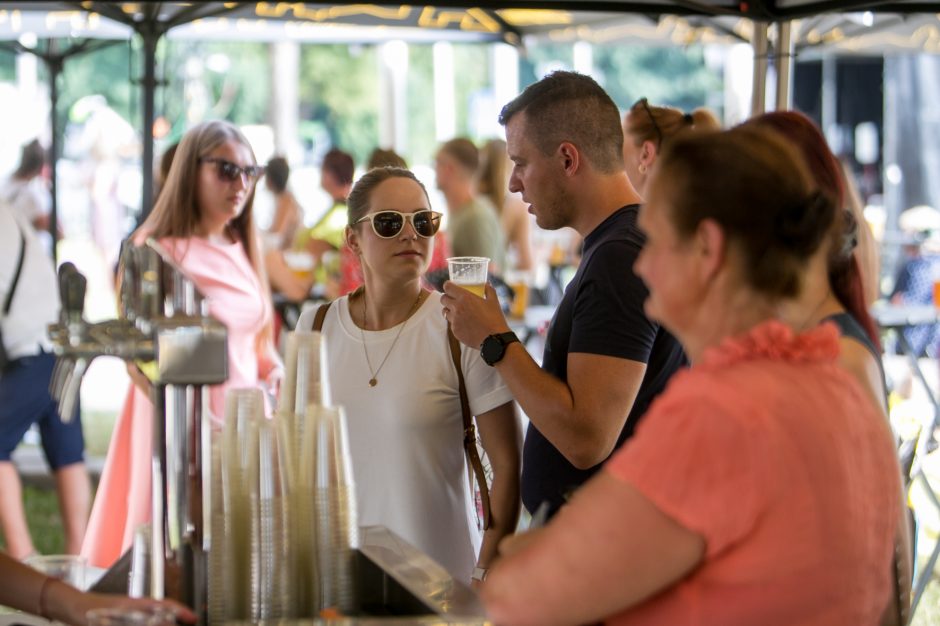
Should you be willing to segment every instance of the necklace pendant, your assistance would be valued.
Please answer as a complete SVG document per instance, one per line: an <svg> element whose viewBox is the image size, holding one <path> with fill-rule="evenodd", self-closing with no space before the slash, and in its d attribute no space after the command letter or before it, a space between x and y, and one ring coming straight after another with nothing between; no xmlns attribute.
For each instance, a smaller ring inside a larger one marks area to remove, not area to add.
<svg viewBox="0 0 940 626"><path fill-rule="evenodd" d="M370 387L375 387L377 384L377 379L373 377L373 378L370 379L369 382Z"/></svg>

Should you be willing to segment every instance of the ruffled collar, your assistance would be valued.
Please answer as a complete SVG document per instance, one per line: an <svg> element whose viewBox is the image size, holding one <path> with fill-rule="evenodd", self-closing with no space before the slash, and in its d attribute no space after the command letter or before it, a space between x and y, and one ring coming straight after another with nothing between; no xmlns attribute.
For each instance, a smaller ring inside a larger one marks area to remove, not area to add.
<svg viewBox="0 0 940 626"><path fill-rule="evenodd" d="M835 324L828 322L799 334L795 333L791 327L778 320L769 320L758 325L743 334L727 338L718 345L706 349L699 367L711 369L721 368L742 362L764 359L792 362L819 362L834 361L839 355L838 330Z"/></svg>

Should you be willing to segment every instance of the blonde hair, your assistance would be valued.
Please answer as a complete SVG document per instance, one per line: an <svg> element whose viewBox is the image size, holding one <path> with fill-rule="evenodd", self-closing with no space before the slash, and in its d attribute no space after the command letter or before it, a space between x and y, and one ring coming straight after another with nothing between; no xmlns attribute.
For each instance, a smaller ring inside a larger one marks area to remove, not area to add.
<svg viewBox="0 0 940 626"><path fill-rule="evenodd" d="M640 145L647 141L654 141L659 151L664 147L660 144L667 142L677 135L687 131L721 131L721 124L713 112L706 108L697 108L690 113L685 113L677 108L651 105L643 97L633 105L625 117L624 124L625 134L633 140L635 145Z"/></svg>
<svg viewBox="0 0 940 626"><path fill-rule="evenodd" d="M500 139L493 139L486 142L481 151L482 160L478 180L478 192L490 199L497 212L501 214L505 203L508 186L508 179L507 170L508 156L506 142Z"/></svg>

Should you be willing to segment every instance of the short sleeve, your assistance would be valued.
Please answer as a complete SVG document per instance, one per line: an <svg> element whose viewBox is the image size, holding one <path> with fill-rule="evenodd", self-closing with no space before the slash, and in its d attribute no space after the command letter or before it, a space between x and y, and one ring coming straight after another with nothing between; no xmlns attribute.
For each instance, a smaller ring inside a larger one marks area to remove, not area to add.
<svg viewBox="0 0 940 626"><path fill-rule="evenodd" d="M487 365L482 359L480 351L461 345L461 363L467 389L471 412L475 416L481 415L506 403L512 401L513 397L511 392L504 382L496 369Z"/></svg>
<svg viewBox="0 0 940 626"><path fill-rule="evenodd" d="M704 537L708 557L713 557L751 532L764 506L758 489L760 470L755 461L760 454L755 445L761 438L740 419L731 416L712 399L688 396L679 402L671 402L667 394L654 404L633 438L614 455L605 467L605 471L636 488L659 509L682 526Z"/></svg>
<svg viewBox="0 0 940 626"><path fill-rule="evenodd" d="M604 355L647 363L658 331L658 326L646 317L643 306L649 292L632 270L640 249L626 241L609 241L600 245L593 253L589 261L591 266L585 269L574 304L572 331L568 352Z"/></svg>

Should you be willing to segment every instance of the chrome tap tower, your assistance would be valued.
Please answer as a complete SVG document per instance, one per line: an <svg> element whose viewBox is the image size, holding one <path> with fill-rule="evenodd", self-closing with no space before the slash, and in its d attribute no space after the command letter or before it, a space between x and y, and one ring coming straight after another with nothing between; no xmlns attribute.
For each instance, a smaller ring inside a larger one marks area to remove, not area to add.
<svg viewBox="0 0 940 626"><path fill-rule="evenodd" d="M127 361L155 362L156 372L150 396L154 406L152 467L153 487L151 554L151 596L155 598L173 597L193 607L199 615L205 615L211 510L209 493L211 462L210 429L207 385L221 384L228 378L227 333L225 326L208 315L208 304L193 282L152 238L142 246L127 245L122 256L121 318L92 324L83 315L86 280L70 262L62 265L58 273L62 304L59 322L48 328L58 357L50 392L59 401L61 416L72 416L82 379L90 360L100 355L116 356Z"/></svg>

